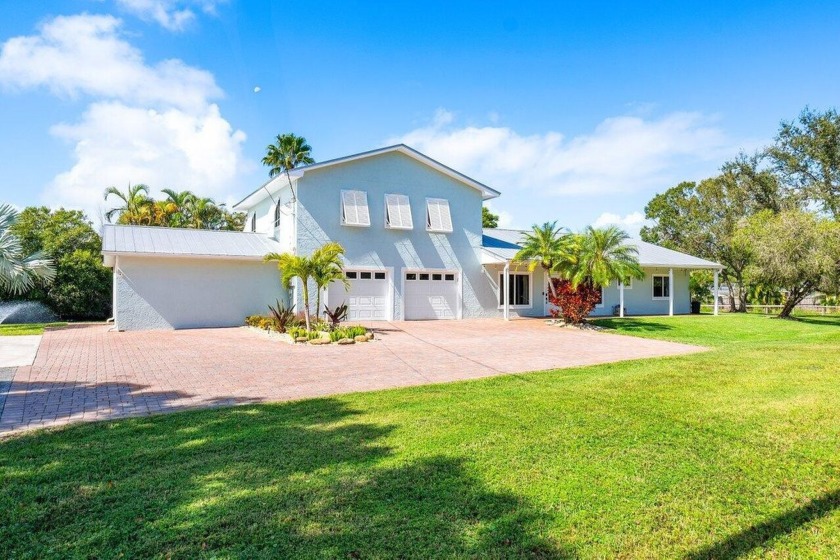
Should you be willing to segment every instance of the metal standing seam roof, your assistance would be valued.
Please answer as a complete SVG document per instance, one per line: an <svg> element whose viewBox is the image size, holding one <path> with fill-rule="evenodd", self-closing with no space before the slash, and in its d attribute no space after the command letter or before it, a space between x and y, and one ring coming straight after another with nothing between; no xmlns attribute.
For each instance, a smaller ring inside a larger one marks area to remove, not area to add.
<svg viewBox="0 0 840 560"><path fill-rule="evenodd" d="M281 252L280 243L262 234L249 232L207 230L106 224L102 229L103 254L127 254L173 256L183 256L261 259L269 252Z"/></svg>
<svg viewBox="0 0 840 560"><path fill-rule="evenodd" d="M639 264L644 267L704 268L714 269L723 267L720 264L707 260L632 238L628 243L634 246L638 249ZM519 243L527 232L523 230L501 229L484 229L482 240L483 250L493 256L503 260L513 260L520 247Z"/></svg>

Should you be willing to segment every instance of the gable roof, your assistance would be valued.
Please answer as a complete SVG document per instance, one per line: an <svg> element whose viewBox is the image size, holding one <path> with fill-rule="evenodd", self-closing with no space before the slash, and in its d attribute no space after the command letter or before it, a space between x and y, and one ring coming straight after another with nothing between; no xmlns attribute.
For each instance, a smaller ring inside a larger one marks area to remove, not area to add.
<svg viewBox="0 0 840 560"><path fill-rule="evenodd" d="M717 263L636 239L630 239L627 244L637 247L639 264L644 267L655 268L719 269L723 266ZM486 262L501 262L513 260L527 231L510 229L484 229L482 239L483 250L487 255Z"/></svg>
<svg viewBox="0 0 840 560"><path fill-rule="evenodd" d="M290 178L294 180L304 176L306 172L390 153L400 153L434 169L465 185L481 192L483 200L499 197L501 193L459 172L404 144L398 144L303 166L290 171ZM267 191L269 186L281 177L285 180L285 174L281 174L269 180L233 206L234 209L242 209L249 208L266 197L258 196L263 190Z"/></svg>
<svg viewBox="0 0 840 560"><path fill-rule="evenodd" d="M255 260L260 260L268 253L282 251L278 242L262 234L249 232L190 229L144 226L137 226L106 224L102 230L102 254L106 256L127 255L142 256L220 258Z"/></svg>

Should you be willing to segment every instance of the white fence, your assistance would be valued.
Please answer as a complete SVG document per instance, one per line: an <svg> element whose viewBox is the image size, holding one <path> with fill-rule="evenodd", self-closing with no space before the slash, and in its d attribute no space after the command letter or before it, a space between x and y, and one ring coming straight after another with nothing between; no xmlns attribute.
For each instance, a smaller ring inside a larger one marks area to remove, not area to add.
<svg viewBox="0 0 840 560"><path fill-rule="evenodd" d="M794 313L798 312L802 313L827 315L828 314L836 314L840 313L840 306L821 305L813 304L799 304L794 309ZM747 311L751 313L768 314L775 314L780 312L784 306L782 305L747 305ZM730 311L729 305L720 304L719 308L720 312L726 312ZM714 305L710 304L703 304L701 308L705 311L711 311Z"/></svg>

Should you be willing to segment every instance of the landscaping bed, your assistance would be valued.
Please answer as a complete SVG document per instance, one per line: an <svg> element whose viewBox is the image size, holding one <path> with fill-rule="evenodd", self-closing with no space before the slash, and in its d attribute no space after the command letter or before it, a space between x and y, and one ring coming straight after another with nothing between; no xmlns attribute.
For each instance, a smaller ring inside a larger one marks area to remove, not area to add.
<svg viewBox="0 0 840 560"><path fill-rule="evenodd" d="M337 325L319 320L312 323L308 331L298 320L283 322L272 316L257 316L246 317L246 325L251 328L265 333L269 336L290 344L306 344L315 346L335 344L340 345L349 345L374 341L374 333L366 327L355 325Z"/></svg>

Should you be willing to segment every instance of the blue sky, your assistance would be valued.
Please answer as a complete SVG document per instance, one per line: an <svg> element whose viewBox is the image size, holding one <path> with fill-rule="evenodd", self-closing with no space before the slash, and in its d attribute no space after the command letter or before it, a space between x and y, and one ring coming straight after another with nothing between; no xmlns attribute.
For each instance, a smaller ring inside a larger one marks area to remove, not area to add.
<svg viewBox="0 0 840 560"><path fill-rule="evenodd" d="M840 12L832 2L487 3L453 2L392 3L183 0L79 0L32 2L0 0L0 171L0 199L17 205L44 204L84 208L98 223L104 187L145 181L154 188L186 188L233 203L265 179L259 162L266 144L282 131L305 135L318 161L403 141L503 192L491 205L506 225L519 226L555 219L575 230L591 223L619 222L633 232L650 197L681 180L706 177L741 149L753 150L771 141L780 120L794 118L805 105L821 109L836 106L840 87Z"/></svg>

